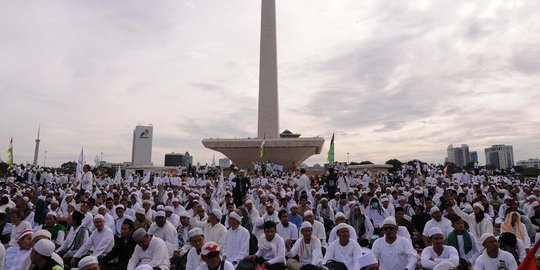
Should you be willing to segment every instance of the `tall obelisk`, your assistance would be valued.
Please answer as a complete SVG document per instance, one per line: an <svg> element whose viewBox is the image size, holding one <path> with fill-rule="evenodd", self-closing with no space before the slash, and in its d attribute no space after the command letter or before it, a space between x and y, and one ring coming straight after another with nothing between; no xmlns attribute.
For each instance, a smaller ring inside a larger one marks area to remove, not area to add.
<svg viewBox="0 0 540 270"><path fill-rule="evenodd" d="M36 166L38 161L39 146L40 142L40 125L38 128L37 140L36 138L35 143L35 149L33 165Z"/></svg>
<svg viewBox="0 0 540 270"><path fill-rule="evenodd" d="M260 52L259 86L258 109L258 138L264 137L274 139L279 138L279 112L278 89L277 66L276 24L276 17L275 0L262 0L261 17Z"/></svg>

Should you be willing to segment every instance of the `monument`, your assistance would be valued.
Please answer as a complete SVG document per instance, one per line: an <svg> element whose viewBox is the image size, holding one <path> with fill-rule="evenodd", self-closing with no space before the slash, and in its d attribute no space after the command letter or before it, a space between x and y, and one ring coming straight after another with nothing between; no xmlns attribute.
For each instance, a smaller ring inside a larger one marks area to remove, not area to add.
<svg viewBox="0 0 540 270"><path fill-rule="evenodd" d="M40 141L40 125L38 128L37 140L36 138L35 143L35 149L34 156L33 165L36 166L38 162L39 149Z"/></svg>
<svg viewBox="0 0 540 270"><path fill-rule="evenodd" d="M277 69L276 20L275 0L262 0L261 15L261 26L259 76L258 128L257 138L237 139L205 139L201 141L205 147L222 153L240 168L251 168L254 161L269 161L282 164L287 168L293 164L300 164L314 154L320 154L325 140L319 137L303 138L296 136L290 136L291 132L279 134L279 105ZM265 142L265 154L263 158L260 157L260 148L263 141Z"/></svg>

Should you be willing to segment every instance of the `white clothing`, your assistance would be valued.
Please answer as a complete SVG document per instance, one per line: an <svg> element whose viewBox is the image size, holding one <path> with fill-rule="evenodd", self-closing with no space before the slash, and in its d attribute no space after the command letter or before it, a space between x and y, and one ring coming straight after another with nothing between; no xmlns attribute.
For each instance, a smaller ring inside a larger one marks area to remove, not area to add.
<svg viewBox="0 0 540 270"><path fill-rule="evenodd" d="M421 261L422 267L429 269L433 269L438 263L445 261L450 261L456 268L459 264L459 255L457 251L454 247L444 245L442 254L438 255L434 250L432 246L426 247L422 252L421 257Z"/></svg>
<svg viewBox="0 0 540 270"><path fill-rule="evenodd" d="M235 266L230 262L225 260L221 262L224 263L223 268L223 270L235 270ZM206 263L204 263L200 265L196 270L208 270L208 267ZM220 269L221 269L221 265L217 268Z"/></svg>
<svg viewBox="0 0 540 270"><path fill-rule="evenodd" d="M204 226L203 230L205 241L205 242L212 241L217 243L220 248L224 246L225 242L225 236L227 232L227 228L223 225L220 222L215 225L210 224L212 223L208 223Z"/></svg>
<svg viewBox="0 0 540 270"><path fill-rule="evenodd" d="M255 255L264 259L270 264L281 263L286 263L285 253L286 253L284 241L280 236L276 234L272 240L269 245L275 245L275 254L272 248L264 244L268 242L263 234L258 240L258 250Z"/></svg>
<svg viewBox="0 0 540 270"><path fill-rule="evenodd" d="M380 238L375 241L372 248L373 253L379 262L381 270L406 269L404 268L411 270L415 269L416 261L417 263L418 256L410 241L402 237L397 236L396 240L391 244L387 243L386 238Z"/></svg>
<svg viewBox="0 0 540 270"><path fill-rule="evenodd" d="M187 256L187 261L185 270L194 270L204 263L204 262L201 257L200 254L198 254L195 248L191 248L188 253Z"/></svg>
<svg viewBox="0 0 540 270"><path fill-rule="evenodd" d="M57 250L56 252L59 253L62 251L68 251L68 248L73 248L72 244L77 234L77 233L84 227L80 226L75 229L71 227L65 240L62 244ZM85 227L83 235L84 242L87 242L89 235L89 231Z"/></svg>
<svg viewBox="0 0 540 270"><path fill-rule="evenodd" d="M268 215L268 213L265 213L262 217L265 223L267 221L272 221L276 223L280 223L279 217L278 216L278 212L276 211L274 211L272 215Z"/></svg>
<svg viewBox="0 0 540 270"><path fill-rule="evenodd" d="M12 226L11 236L9 244L10 247L18 247L18 240L20 233L26 230L32 230L32 228L31 224L27 221L25 221L23 220L20 224L16 226L13 223Z"/></svg>
<svg viewBox="0 0 540 270"><path fill-rule="evenodd" d="M323 257L322 256L321 241L317 238L312 236L310 243L308 244L305 243L304 238L302 238L295 242L291 249L287 254L288 257L295 257L297 254L299 257L299 262L303 265L308 264L319 265L322 261ZM300 252L300 247L303 243L305 246L305 255L308 256L304 256Z"/></svg>
<svg viewBox="0 0 540 270"><path fill-rule="evenodd" d="M473 270L498 270L500 265L504 264L508 270L516 270L518 266L514 258L511 253L504 251L499 249L499 253L497 258L492 258L487 255L485 250L482 255L478 257L474 264Z"/></svg>
<svg viewBox="0 0 540 270"><path fill-rule="evenodd" d="M427 222L424 228L422 235L427 237L429 229L436 227L440 228L443 232L445 240L452 231L453 231L453 227L451 226L451 222L447 218L443 217L442 216L441 221L438 222L432 218L432 219Z"/></svg>
<svg viewBox="0 0 540 270"><path fill-rule="evenodd" d="M85 189L83 190L88 191L92 192L93 188L92 188L94 180L94 179L93 175L91 171L88 171L82 175L81 184L81 189Z"/></svg>
<svg viewBox="0 0 540 270"><path fill-rule="evenodd" d="M285 240L297 240L299 235L298 230L298 229L294 223L289 222L287 227L285 227L282 223L278 223L276 227L276 232Z"/></svg>
<svg viewBox="0 0 540 270"><path fill-rule="evenodd" d="M460 216L463 220L469 224L469 233L477 239L479 239L485 233L489 233L493 234L493 224L490 219L489 215L484 214L484 219L479 223L477 223L474 212L468 215L466 213L462 212L460 208L455 204L452 208L458 216Z"/></svg>
<svg viewBox="0 0 540 270"><path fill-rule="evenodd" d="M30 255L31 251L31 249L27 250L22 250L17 246L15 247L10 247L6 250L5 255L5 270L15 270L19 268Z"/></svg>
<svg viewBox="0 0 540 270"><path fill-rule="evenodd" d="M329 235L328 242L329 243L331 243L338 239L337 234L337 226L335 226L331 231ZM347 224L346 224L349 228L350 239L354 241L357 241L357 235L353 227Z"/></svg>
<svg viewBox="0 0 540 270"><path fill-rule="evenodd" d="M236 229L232 229L232 228L228 230L225 236L225 242L223 250L223 253L226 257L227 261L239 263L241 261L248 255L249 251L249 246L250 234L248 230L240 226Z"/></svg>
<svg viewBox="0 0 540 270"><path fill-rule="evenodd" d="M150 228L148 230L148 234L155 236L165 241L169 255L169 258L173 256L174 251L178 250L178 235L177 231L171 223L165 221L165 223L161 228L155 222L151 224Z"/></svg>
<svg viewBox="0 0 540 270"><path fill-rule="evenodd" d="M347 245L343 246L340 243L338 238L338 240L331 242L328 247L325 255L323 260L323 264L325 264L329 261L332 260L344 263L348 269L360 269L359 264L359 259L362 254L360 246L356 240L350 239Z"/></svg>
<svg viewBox="0 0 540 270"><path fill-rule="evenodd" d="M167 221L171 223L174 227L175 228L177 228L180 224L180 219L179 215L178 215L174 213L172 213L170 217L167 217Z"/></svg>
<svg viewBox="0 0 540 270"><path fill-rule="evenodd" d="M93 231L88 240L84 242L80 249L75 253L74 257L79 258L84 257L91 249L93 250L91 254L93 256L98 257L101 255L106 255L110 251L111 251L114 245L114 236L112 231L109 227L104 227L101 231L97 230L97 229Z"/></svg>
<svg viewBox="0 0 540 270"><path fill-rule="evenodd" d="M4 264L6 255L6 251L4 247L4 245L0 244L0 269L4 269Z"/></svg>
<svg viewBox="0 0 540 270"><path fill-rule="evenodd" d="M168 270L170 266L169 256L167 251L167 247L164 241L156 237L152 237L152 238L147 249L144 251L140 245L136 245L134 252L128 263L127 270L133 270L140 265L147 264L153 267L158 267L162 270Z"/></svg>
<svg viewBox="0 0 540 270"><path fill-rule="evenodd" d="M321 241L321 246L325 248L329 245L327 244L326 239L326 232L324 226L324 224L316 220L315 219L312 225L312 235L317 238Z"/></svg>

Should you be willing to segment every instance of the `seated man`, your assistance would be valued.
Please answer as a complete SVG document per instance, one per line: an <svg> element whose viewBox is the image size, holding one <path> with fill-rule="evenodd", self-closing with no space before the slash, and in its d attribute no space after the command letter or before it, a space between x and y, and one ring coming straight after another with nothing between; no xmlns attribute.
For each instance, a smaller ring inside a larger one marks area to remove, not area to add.
<svg viewBox="0 0 540 270"><path fill-rule="evenodd" d="M431 242L432 246L427 247L422 251L421 258L421 262L422 266L426 269L434 269L437 264L443 261L450 261L456 268L459 264L459 256L457 250L453 247L444 245L444 238L443 233L441 229L437 227L432 227L428 232L428 236Z"/></svg>
<svg viewBox="0 0 540 270"><path fill-rule="evenodd" d="M169 256L165 242L159 238L148 235L146 231L142 228L138 228L133 234L133 238L137 245L134 250L133 254L128 263L127 270L133 270L137 267L141 265L148 265L154 269L168 270L170 266Z"/></svg>
<svg viewBox="0 0 540 270"><path fill-rule="evenodd" d="M289 222L288 218L288 214L286 210L283 209L278 212L278 214L280 221L277 225L276 227L276 231L279 236L282 237L285 242L285 246L289 248L289 250L298 238L298 228L293 224Z"/></svg>
<svg viewBox="0 0 540 270"><path fill-rule="evenodd" d="M71 266L76 267L79 259L88 255L96 257L107 254L114 246L114 236L112 230L108 227L105 226L105 218L99 214L94 217L94 225L96 229L92 233L90 237L81 247L75 254L71 260ZM92 250L92 252L89 251Z"/></svg>
<svg viewBox="0 0 540 270"><path fill-rule="evenodd" d="M194 228L190 230L189 235L190 242L192 246L187 255L186 270L194 270L198 268L203 262L200 256L202 248L205 242L204 239L204 235L202 229L198 228Z"/></svg>
<svg viewBox="0 0 540 270"><path fill-rule="evenodd" d="M499 249L499 245L494 235L489 233L486 233L481 236L480 241L485 249L483 253L478 258L475 262L473 269L476 270L501 269L512 270L516 270L518 266L515 259L511 253L504 251Z"/></svg>
<svg viewBox="0 0 540 270"><path fill-rule="evenodd" d="M134 226L134 222L129 219L124 219L122 224L120 238L116 241L111 251L104 256L98 258L99 262L103 269L112 269L125 270L134 251L136 244L133 238ZM114 260L117 262L110 262Z"/></svg>
<svg viewBox="0 0 540 270"><path fill-rule="evenodd" d="M163 211L158 211L155 216L155 222L149 227L148 234L161 238L167 245L170 258L173 256L174 251L178 250L178 234L176 229L170 222L166 221L165 212Z"/></svg>
<svg viewBox="0 0 540 270"><path fill-rule="evenodd" d="M221 259L220 255L221 251L217 243L213 242L207 242L202 246L201 253L201 258L203 259L204 263L199 266L196 270L219 270L217 269L226 270L234 270L235 268L233 264L227 260Z"/></svg>
<svg viewBox="0 0 540 270"><path fill-rule="evenodd" d="M465 230L465 226L463 220L459 217L454 217L452 220L452 227L455 229L450 233L445 242L446 245L452 246L457 250L459 255L461 268L467 269L473 266L474 262L480 254L477 243L477 241L469 232Z"/></svg>
<svg viewBox="0 0 540 270"><path fill-rule="evenodd" d="M394 217L388 217L383 222L383 227L384 237L377 239L373 244L372 251L379 262L382 270L391 269L404 269L411 270L415 269L418 257L418 255L411 242L405 238L397 235L398 229L397 222Z"/></svg>
<svg viewBox="0 0 540 270"><path fill-rule="evenodd" d="M282 270L286 268L285 263L285 245L284 241L280 236L276 234L276 224L272 221L266 221L264 224L264 236L261 236L258 240L258 250L256 254L246 257L246 259L265 266L266 269L273 270Z"/></svg>
<svg viewBox="0 0 540 270"><path fill-rule="evenodd" d="M234 214L229 215L228 223L230 228L227 232L225 238L225 245L223 250L224 258L235 266L245 258L249 253L249 248L250 234L248 230L240 226L242 218L238 214L234 213Z"/></svg>
<svg viewBox="0 0 540 270"><path fill-rule="evenodd" d="M291 270L299 270L304 265L310 264L315 265L319 265L322 261L322 254L321 243L319 239L312 235L313 230L311 222L304 221L301 226L300 229L302 236L302 238L295 242L294 246L292 248L288 248L287 256L291 258L297 256L298 256L298 260L292 259L287 260L287 268Z"/></svg>
<svg viewBox="0 0 540 270"><path fill-rule="evenodd" d="M323 264L333 261L341 263L345 265L348 270L360 269L359 264L358 266L359 259L362 254L359 244L355 240L350 238L350 226L344 223L339 223L335 228L337 233L338 239L331 243L329 245L323 260Z"/></svg>
<svg viewBox="0 0 540 270"><path fill-rule="evenodd" d="M15 246L11 246L6 250L5 255L5 261L4 265L6 270L14 270L19 268L24 262L30 254L32 247L32 237L33 233L32 230L25 230L20 233L16 239Z"/></svg>
<svg viewBox="0 0 540 270"><path fill-rule="evenodd" d="M31 261L34 266L34 269L44 269L59 270L63 270L63 266L53 259L52 256L54 253L55 248L55 244L51 241L47 239L40 239L34 246L31 251L30 256Z"/></svg>
<svg viewBox="0 0 540 270"><path fill-rule="evenodd" d="M73 256L82 246L87 240L89 236L89 229L81 225L84 218L84 216L81 212L75 211L67 218L71 227L65 240L61 246L57 249L56 253L63 257L65 264L69 264Z"/></svg>

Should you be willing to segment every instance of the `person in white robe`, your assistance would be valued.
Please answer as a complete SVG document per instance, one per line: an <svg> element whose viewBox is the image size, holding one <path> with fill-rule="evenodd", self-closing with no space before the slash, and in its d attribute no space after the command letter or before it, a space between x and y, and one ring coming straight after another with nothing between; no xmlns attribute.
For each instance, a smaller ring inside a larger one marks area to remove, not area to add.
<svg viewBox="0 0 540 270"><path fill-rule="evenodd" d="M139 266L144 265L148 265L153 268L158 268L162 270L168 270L170 267L170 263L169 256L165 242L159 238L148 235L144 229L140 228L133 233L134 239L137 244L134 251L132 256L129 261L127 268L127 270L134 270Z"/></svg>
<svg viewBox="0 0 540 270"><path fill-rule="evenodd" d="M32 237L33 233L31 229L25 230L19 233L19 235L15 238L16 246L9 246L5 253L5 261L4 265L6 270L15 270L19 268L30 255L32 247Z"/></svg>
<svg viewBox="0 0 540 270"><path fill-rule="evenodd" d="M93 231L89 238L73 256L71 260L71 266L75 268L79 259L90 254L95 257L98 257L102 255L106 255L113 248L114 244L114 236L112 231L109 227L105 227L105 221L102 215L98 214L94 219L94 225L96 229Z"/></svg>
<svg viewBox="0 0 540 270"><path fill-rule="evenodd" d="M422 233L422 237L425 244L427 246L429 245L428 238L428 232L430 228L436 227L440 228L443 232L445 238L448 237L448 236L453 229L450 220L442 216L442 214L438 207L432 207L430 210L430 214L433 218L427 222Z"/></svg>
<svg viewBox="0 0 540 270"><path fill-rule="evenodd" d="M295 242L292 248L287 248L287 256L292 259L287 259L287 268L291 270L298 270L304 265L309 264L318 265L322 263L322 248L320 240L312 235L313 229L311 222L304 221L301 226L300 229L302 236L302 238ZM292 258L298 255L298 260Z"/></svg>
<svg viewBox="0 0 540 270"><path fill-rule="evenodd" d="M23 231L30 230L32 229L32 225L28 221L24 221L23 219L24 215L22 211L12 211L11 214L11 225L12 223L11 230L12 228L9 244L10 247L17 247L18 245L18 240L20 235Z"/></svg>
<svg viewBox="0 0 540 270"><path fill-rule="evenodd" d="M442 230L437 227L433 227L428 232L428 236L432 245L423 249L421 256L421 262L422 266L426 269L433 269L439 263L443 261L450 261L456 268L459 264L459 255L457 251L454 247L450 246L444 245L444 236Z"/></svg>
<svg viewBox="0 0 540 270"><path fill-rule="evenodd" d="M202 229L198 228L194 228L189 231L190 242L193 247L188 251L187 257L186 270L193 270L197 269L200 265L204 263L204 262L201 258L200 254L203 246L205 242L204 237Z"/></svg>
<svg viewBox="0 0 540 270"><path fill-rule="evenodd" d="M235 266L249 255L249 248L250 234L248 230L241 226L240 226L242 218L241 216L234 212L229 215L229 219L228 221L230 229L227 232L225 238L225 242L223 250L224 259L230 262Z"/></svg>
<svg viewBox="0 0 540 270"><path fill-rule="evenodd" d="M398 228L396 220L392 217L389 217L384 220L382 229L384 233L384 237L377 239L373 244L372 251L379 262L381 270L388 270L399 269L414 270L418 259L418 255L412 245L411 241L397 235L397 228Z"/></svg>
<svg viewBox="0 0 540 270"><path fill-rule="evenodd" d="M208 216L207 222L203 228L203 230L205 237L205 241L209 242L211 241L217 243L220 247L225 245L225 236L227 232L227 228L222 224L220 223L222 216L222 212L218 208L214 208Z"/></svg>
<svg viewBox="0 0 540 270"><path fill-rule="evenodd" d="M176 229L171 223L167 222L165 216L165 212L159 210L156 214L155 222L151 224L150 228L148 230L148 234L162 239L167 244L167 248L169 253L169 257L173 257L174 251L178 250L178 234Z"/></svg>
<svg viewBox="0 0 540 270"><path fill-rule="evenodd" d="M511 253L499 249L499 245L495 236L489 233L486 233L481 236L480 241L483 245L484 249L483 253L477 259L474 264L473 270L497 270L501 269L512 270L516 270L518 267L517 263L514 257Z"/></svg>
<svg viewBox="0 0 540 270"><path fill-rule="evenodd" d="M166 216L166 220L171 223L174 227L176 230L180 224L180 216L174 213L174 208L171 206L166 206L164 209Z"/></svg>
<svg viewBox="0 0 540 270"><path fill-rule="evenodd" d="M350 226L344 223L340 223L335 227L339 238L335 241L330 243L326 251L326 253L321 264L325 264L331 260L342 263L349 269L360 269L359 264L359 259L362 254L360 246L355 239L351 239L350 234L351 231L355 231Z"/></svg>
<svg viewBox="0 0 540 270"><path fill-rule="evenodd" d="M221 258L221 249L217 243L210 241L204 244L201 251L201 257L204 262L196 270L219 270L217 269L226 270L235 270L235 266L230 262Z"/></svg>
<svg viewBox="0 0 540 270"><path fill-rule="evenodd" d="M283 239L276 232L276 226L274 222L270 221L266 221L264 224L264 235L258 239L258 248L257 252L253 255L247 256L246 259L262 266L269 269L284 269L286 261L286 252L285 243Z"/></svg>

